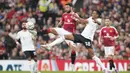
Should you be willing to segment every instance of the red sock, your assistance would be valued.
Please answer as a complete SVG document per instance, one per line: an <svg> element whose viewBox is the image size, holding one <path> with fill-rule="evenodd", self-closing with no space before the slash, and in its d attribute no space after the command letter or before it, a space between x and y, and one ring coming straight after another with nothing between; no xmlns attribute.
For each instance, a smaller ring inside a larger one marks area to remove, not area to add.
<svg viewBox="0 0 130 73"><path fill-rule="evenodd" d="M51 31L50 27L49 29L48 27L47 32L50 33Z"/></svg>
<svg viewBox="0 0 130 73"><path fill-rule="evenodd" d="M71 54L75 54L76 53L74 49L73 51L72 49Z"/></svg>

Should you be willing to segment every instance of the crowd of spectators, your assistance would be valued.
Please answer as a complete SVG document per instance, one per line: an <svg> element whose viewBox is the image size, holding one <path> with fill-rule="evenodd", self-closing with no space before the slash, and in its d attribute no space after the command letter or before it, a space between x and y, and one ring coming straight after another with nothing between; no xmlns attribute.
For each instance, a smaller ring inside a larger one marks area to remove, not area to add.
<svg viewBox="0 0 130 73"><path fill-rule="evenodd" d="M37 36L37 40L35 44L36 48L38 49L42 48L40 46L40 44L44 44L52 42L56 37L52 34L45 34L44 32L42 33L38 32L42 29L43 30L51 27L55 27L55 25L59 22L60 18L64 12L63 9L65 3L68 2L75 1L73 2L76 6L76 1L80 1L78 0L0 0L0 59L24 59L24 57L20 47L16 45L16 44L13 38L8 35L12 35L15 38L18 31L21 30L21 23L24 21L30 21L34 23L38 33ZM103 46L98 45L98 36L100 29L100 28L104 26L104 20L107 16L108 17L110 18L112 22L112 26L113 26L117 29L119 33L119 37L116 41L115 50L115 54L114 59L118 59L125 60L123 59L130 60L130 0L83 0L82 5L82 9L81 7L78 12L76 8L75 7L75 11L79 14L80 17L84 18L88 18L91 14L93 9L98 11L100 15L100 18L102 18L102 24L97 31L93 42L93 48L95 52L96 55L100 57L100 59L105 59L104 55L104 51ZM63 59L67 60L70 59L70 50L66 43L64 41L63 43L55 46L49 51L45 50L43 53L43 54L38 55L39 59ZM77 50L77 59L79 60L83 60L90 59L88 52L82 44L77 44L78 49ZM80 33L83 29L84 26L79 25L78 24L76 33Z"/></svg>

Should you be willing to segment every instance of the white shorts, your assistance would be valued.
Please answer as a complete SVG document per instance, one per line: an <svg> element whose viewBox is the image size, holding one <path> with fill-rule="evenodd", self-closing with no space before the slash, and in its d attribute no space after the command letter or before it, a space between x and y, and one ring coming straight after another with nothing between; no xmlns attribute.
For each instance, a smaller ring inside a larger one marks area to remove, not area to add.
<svg viewBox="0 0 130 73"><path fill-rule="evenodd" d="M105 57L108 57L110 55L114 55L114 46L107 47L105 46L104 45Z"/></svg>
<svg viewBox="0 0 130 73"><path fill-rule="evenodd" d="M72 33L62 28L54 28L60 37L61 36L68 35L68 34L72 34Z"/></svg>
<svg viewBox="0 0 130 73"><path fill-rule="evenodd" d="M61 37L63 37L61 36L72 34L72 33L62 28L54 28L58 34L60 38ZM75 48L76 46L74 42L70 40L65 40L65 42L69 45L70 44L74 46Z"/></svg>

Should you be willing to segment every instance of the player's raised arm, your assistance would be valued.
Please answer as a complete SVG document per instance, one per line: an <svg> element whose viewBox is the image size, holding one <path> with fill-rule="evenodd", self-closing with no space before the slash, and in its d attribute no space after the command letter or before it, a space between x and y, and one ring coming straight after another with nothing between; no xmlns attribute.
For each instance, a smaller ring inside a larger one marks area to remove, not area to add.
<svg viewBox="0 0 130 73"><path fill-rule="evenodd" d="M101 39L103 38L102 35L102 28L99 33L99 36L98 41L99 45L101 45L103 40Z"/></svg>
<svg viewBox="0 0 130 73"><path fill-rule="evenodd" d="M85 26L88 22L88 20L86 19L84 19L74 14L73 17L76 21L83 24L84 25L85 23Z"/></svg>

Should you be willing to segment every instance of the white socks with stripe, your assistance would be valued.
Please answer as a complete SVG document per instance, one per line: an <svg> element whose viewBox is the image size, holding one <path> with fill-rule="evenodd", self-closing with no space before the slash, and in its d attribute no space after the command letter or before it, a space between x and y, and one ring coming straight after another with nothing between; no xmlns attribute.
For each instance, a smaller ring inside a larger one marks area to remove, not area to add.
<svg viewBox="0 0 130 73"><path fill-rule="evenodd" d="M52 43L48 44L46 45L50 47L51 47L58 44L62 43L65 39L64 36L62 37L60 37L53 41Z"/></svg>
<svg viewBox="0 0 130 73"><path fill-rule="evenodd" d="M101 70L105 70L106 69L102 62L101 61L97 56L93 56L92 59L96 61L96 63L103 69Z"/></svg>
<svg viewBox="0 0 130 73"><path fill-rule="evenodd" d="M33 73L35 73L34 65L36 64L34 64L35 62L36 61L32 60L30 61L29 62L30 72Z"/></svg>
<svg viewBox="0 0 130 73"><path fill-rule="evenodd" d="M36 62L33 60L29 61L30 66L29 64L30 70L31 73L36 73L34 72L40 73L38 70L37 66L37 62Z"/></svg>

